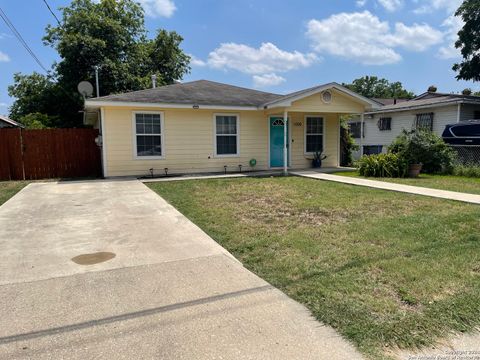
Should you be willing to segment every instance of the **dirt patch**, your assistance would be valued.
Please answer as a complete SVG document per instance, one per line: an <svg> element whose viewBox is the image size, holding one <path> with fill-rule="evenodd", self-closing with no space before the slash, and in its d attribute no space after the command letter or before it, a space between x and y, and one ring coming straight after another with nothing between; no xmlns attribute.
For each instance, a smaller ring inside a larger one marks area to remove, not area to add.
<svg viewBox="0 0 480 360"><path fill-rule="evenodd" d="M238 206L238 213L240 221L247 223L261 222L266 223L283 223L313 225L320 226L339 222L343 223L348 220L349 214L345 211L339 211L335 209L315 208L300 209L290 200L273 195L266 197L260 196L252 197L237 197L236 202Z"/></svg>
<svg viewBox="0 0 480 360"><path fill-rule="evenodd" d="M109 252L96 252L98 253L87 254L83 254L75 257L71 259L71 260L77 264L82 265L91 265L104 262L112 259L116 257L116 254Z"/></svg>

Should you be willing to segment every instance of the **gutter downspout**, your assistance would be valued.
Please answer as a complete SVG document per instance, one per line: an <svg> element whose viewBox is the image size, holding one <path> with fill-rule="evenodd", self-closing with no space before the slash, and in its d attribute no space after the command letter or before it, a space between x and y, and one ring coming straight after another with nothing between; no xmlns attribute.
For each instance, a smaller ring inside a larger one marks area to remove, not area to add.
<svg viewBox="0 0 480 360"><path fill-rule="evenodd" d="M103 177L106 178L108 177L107 170L107 153L105 131L105 116L104 107L100 108L100 127L102 143L101 142L102 160L102 167Z"/></svg>
<svg viewBox="0 0 480 360"><path fill-rule="evenodd" d="M459 123L461 118L461 104L459 101L457 108L457 123Z"/></svg>
<svg viewBox="0 0 480 360"><path fill-rule="evenodd" d="M288 117L288 111L286 110L284 110L284 157L284 161L283 172L285 176L288 175L288 148L287 137Z"/></svg>
<svg viewBox="0 0 480 360"><path fill-rule="evenodd" d="M361 116L361 121L360 138L360 155L362 158L363 154L363 146L364 128L364 113L362 113Z"/></svg>

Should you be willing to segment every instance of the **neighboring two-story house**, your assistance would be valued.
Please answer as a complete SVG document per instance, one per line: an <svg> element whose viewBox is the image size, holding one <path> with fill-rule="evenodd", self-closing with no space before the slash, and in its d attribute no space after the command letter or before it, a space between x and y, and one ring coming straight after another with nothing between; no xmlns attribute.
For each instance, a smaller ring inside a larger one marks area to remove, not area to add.
<svg viewBox="0 0 480 360"><path fill-rule="evenodd" d="M353 156L357 158L364 154L368 155L386 152L388 147L403 129L409 130L417 128L425 128L434 131L437 135L441 136L446 125L467 120L480 119L480 97L455 94L448 94L427 92L411 100L390 101L383 99L376 99L376 101L384 104L381 108L364 113L362 127L362 118L358 117L349 122L350 131L361 149Z"/></svg>

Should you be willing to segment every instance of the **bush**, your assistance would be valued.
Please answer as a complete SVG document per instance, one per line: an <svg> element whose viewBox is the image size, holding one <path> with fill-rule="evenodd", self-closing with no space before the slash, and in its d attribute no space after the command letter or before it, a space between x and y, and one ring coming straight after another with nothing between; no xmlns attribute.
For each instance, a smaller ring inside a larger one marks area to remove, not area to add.
<svg viewBox="0 0 480 360"><path fill-rule="evenodd" d="M425 130L414 130L409 132L404 129L389 147L388 151L398 155L410 164L423 164L422 172L429 173L452 173L456 155L454 151L438 136L433 132Z"/></svg>
<svg viewBox="0 0 480 360"><path fill-rule="evenodd" d="M359 173L361 176L370 177L406 177L408 173L408 162L398 154L389 153L387 154L383 154L364 156L358 161Z"/></svg>
<svg viewBox="0 0 480 360"><path fill-rule="evenodd" d="M456 165L453 170L453 174L457 176L472 177L476 177L480 178L480 165Z"/></svg>

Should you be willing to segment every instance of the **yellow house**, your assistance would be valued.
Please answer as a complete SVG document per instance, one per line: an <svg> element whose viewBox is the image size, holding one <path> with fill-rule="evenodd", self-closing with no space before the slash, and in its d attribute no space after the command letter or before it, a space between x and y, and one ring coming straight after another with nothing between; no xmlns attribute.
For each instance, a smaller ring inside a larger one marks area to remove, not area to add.
<svg viewBox="0 0 480 360"><path fill-rule="evenodd" d="M89 99L85 102L86 112L99 112L96 124L102 135L103 172L105 177L173 174L251 171L275 169L302 169L311 167L314 153L320 150L327 156L322 166L339 167L340 149L340 116L347 114L360 114L379 107L378 103L359 95L336 83L322 85L285 95L274 94L203 80L181 83L128 93Z"/></svg>

